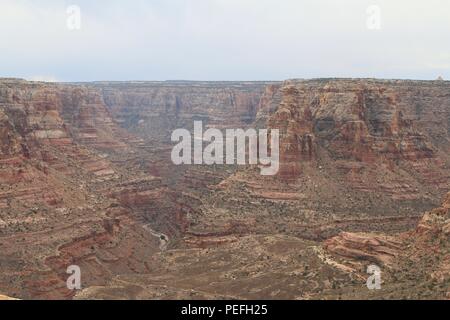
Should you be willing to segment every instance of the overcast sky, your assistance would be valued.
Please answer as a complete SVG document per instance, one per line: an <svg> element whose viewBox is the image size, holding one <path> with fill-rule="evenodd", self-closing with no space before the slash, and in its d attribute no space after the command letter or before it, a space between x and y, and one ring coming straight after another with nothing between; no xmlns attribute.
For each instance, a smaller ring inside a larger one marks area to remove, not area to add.
<svg viewBox="0 0 450 320"><path fill-rule="evenodd" d="M446 0L185 0L0 0L0 77L20 77L30 79L68 81L114 80L281 80L291 78L339 77L358 77L435 79L440 75L450 80L450 1ZM67 25L69 5L77 5L81 10L81 30L70 30ZM376 4L380 9L380 29L377 29L376 12L368 7Z"/></svg>

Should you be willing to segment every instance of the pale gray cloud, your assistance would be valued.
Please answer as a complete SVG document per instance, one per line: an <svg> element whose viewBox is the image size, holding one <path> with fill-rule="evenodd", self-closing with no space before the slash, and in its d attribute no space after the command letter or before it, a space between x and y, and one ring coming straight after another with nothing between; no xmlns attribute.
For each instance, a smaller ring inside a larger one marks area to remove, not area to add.
<svg viewBox="0 0 450 320"><path fill-rule="evenodd" d="M254 80L321 77L367 77L433 79L440 75L450 80L450 18L450 1L444 0L246 0L105 0L91 1L85 0L61 1L0 0L0 76L12 76L69 81L88 80L154 80L177 79L212 80ZM81 7L81 30L67 29L67 8L70 4ZM381 11L381 30L367 29L367 8L371 5L378 5Z"/></svg>

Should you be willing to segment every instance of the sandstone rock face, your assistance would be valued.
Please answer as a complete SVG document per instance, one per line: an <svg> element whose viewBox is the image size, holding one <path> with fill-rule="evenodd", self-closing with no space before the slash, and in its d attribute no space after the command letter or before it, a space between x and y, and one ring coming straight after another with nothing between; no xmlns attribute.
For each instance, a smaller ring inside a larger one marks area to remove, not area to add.
<svg viewBox="0 0 450 320"><path fill-rule="evenodd" d="M390 264L402 248L401 243L392 237L362 234L342 233L340 235L331 239L326 241L324 244L325 249L341 256L357 260L365 260L381 264Z"/></svg>
<svg viewBox="0 0 450 320"><path fill-rule="evenodd" d="M446 197L441 207L433 210L426 214L422 219L416 231L417 235L431 238L435 235L449 236L450 227L449 222L450 224L450 192Z"/></svg>
<svg viewBox="0 0 450 320"><path fill-rule="evenodd" d="M259 106L262 94L269 83L263 82L179 82L169 81L167 82L116 83L96 83L93 87L99 89L107 106L114 116L118 123L129 130L145 138L167 140L173 130L177 128L192 128L194 119L203 121L205 126L211 126L229 128L240 128L254 122Z"/></svg>
<svg viewBox="0 0 450 320"><path fill-rule="evenodd" d="M159 250L159 241L142 227L149 218L156 217L154 224L169 234L179 233L183 228L184 213L171 194L166 192L162 182L134 166L134 137L120 128L111 117L100 93L93 89L78 85L67 85L34 83L18 80L0 81L0 119L2 126L0 130L0 265L0 287L12 296L24 298L71 298L75 293L66 289L67 267L73 264L79 265L84 271L84 285L101 285L112 273L147 272L149 257Z"/></svg>
<svg viewBox="0 0 450 320"><path fill-rule="evenodd" d="M1 147L2 145L1 154L4 155L9 155L20 154L22 150L20 142L21 142L21 137L14 131L13 125L10 121L8 116L2 110L0 114L0 119L1 127L0 131Z"/></svg>
<svg viewBox="0 0 450 320"><path fill-rule="evenodd" d="M448 192L441 207L434 209L423 216L415 230L406 233L389 236L373 234L365 234L343 233L324 242L324 248L336 258L341 265L345 263L350 271L361 270L361 265L367 265L374 262L379 266L383 266L385 274L389 277L385 284L389 287L398 286L397 281L401 283L410 282L405 280L415 280L409 284L413 287L409 289L411 295L417 297L429 295L440 298L448 298L450 285L450 240L450 194ZM428 288L424 290L423 285L427 284Z"/></svg>
<svg viewBox="0 0 450 320"><path fill-rule="evenodd" d="M62 107L60 112L66 123L70 132L80 143L92 146L98 149L120 150L126 146L122 140L128 137L126 133L122 131L117 127L103 101L103 97L95 90L88 88L71 87L62 89L61 96L61 103Z"/></svg>
<svg viewBox="0 0 450 320"><path fill-rule="evenodd" d="M412 257L414 262L429 263L424 266L418 264L416 269L424 269L429 266L430 260L433 261L431 272L431 278L438 283L444 284L447 288L447 299L450 291L449 287L450 281L450 192L446 197L442 206L425 214L415 231L408 235L412 243L411 247L413 251Z"/></svg>
<svg viewBox="0 0 450 320"><path fill-rule="evenodd" d="M322 160L332 160L334 164L333 170L339 174L338 178L363 192L371 192L375 187L379 191L389 193L394 197L400 199L415 199L420 197L416 189L423 185L431 186L439 194L443 194L449 187L449 174L448 170L450 141L448 120L449 116L448 104L449 88L447 83L403 81L348 80L318 80L314 81L287 81L277 94L280 101L279 107L269 118L268 123L270 127L281 129L283 134L281 145L282 165L280 176L289 179L294 179L300 175L303 167L312 165L317 167ZM396 191L388 186L398 186ZM398 174L405 171L403 175Z"/></svg>
<svg viewBox="0 0 450 320"><path fill-rule="evenodd" d="M13 123L16 133L30 144L40 141L49 142L53 144L71 144L72 140L87 145L93 146L99 149L104 147L112 149L117 149L124 146L118 133L118 128L113 122L100 94L94 90L81 86L51 84L31 83L24 81L17 80L13 81L2 81L1 94L2 122L10 119L10 123ZM3 145L15 146L11 142ZM9 127L5 124L6 129Z"/></svg>
<svg viewBox="0 0 450 320"><path fill-rule="evenodd" d="M448 278L448 203L422 217L422 212L434 208L450 187L450 91L448 82L357 80L342 79L274 82L154 82L62 84L39 83L0 78L0 292L19 298L131 298L302 298L352 296L339 288L354 287L354 280L364 276L360 268L371 261L392 270L409 270L411 262L421 265L421 286L434 282L440 296ZM262 177L254 166L174 166L170 159L172 129L181 128L192 129L194 120L202 120L206 128L273 128L281 131L280 173L275 177ZM66 289L67 267L74 264L82 267L84 292L78 293ZM432 252L440 259L430 261Z"/></svg>

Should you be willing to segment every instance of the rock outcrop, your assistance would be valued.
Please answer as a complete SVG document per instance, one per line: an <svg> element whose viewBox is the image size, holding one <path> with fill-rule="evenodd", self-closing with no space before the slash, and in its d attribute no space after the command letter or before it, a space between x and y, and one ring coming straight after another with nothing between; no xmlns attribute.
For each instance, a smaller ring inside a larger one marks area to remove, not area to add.
<svg viewBox="0 0 450 320"><path fill-rule="evenodd" d="M345 265L349 271L356 274L360 273L360 277L364 278L364 266L374 263L383 268L386 286L392 291L395 287L395 295L399 296L407 285L412 286L408 288L410 297L422 297L429 296L442 299L450 298L450 193L448 193L441 207L432 210L424 215L415 229L405 233L388 236L379 234L365 234L343 233L324 242L323 247L338 261L339 265Z"/></svg>
<svg viewBox="0 0 450 320"><path fill-rule="evenodd" d="M328 251L343 257L356 260L364 260L375 263L388 265L392 263L395 258L402 249L402 243L393 237L380 235L360 234L348 233L344 232L337 236L328 240L324 244L324 246Z"/></svg>
<svg viewBox="0 0 450 320"><path fill-rule="evenodd" d="M439 187L441 194L449 188L448 158L450 141L448 125L449 112L447 107L449 95L447 83L403 81L350 80L317 80L313 81L287 81L277 94L281 102L276 110L268 119L268 126L282 130L281 153L282 158L280 176L286 179L296 179L301 173L303 168L308 165L319 166L322 160L335 162L334 171L349 184L363 192L370 192L375 188L382 192L391 193L393 197L400 199L414 199L420 197L416 190L422 184ZM389 186L400 185L395 192ZM404 171L409 177L400 175Z"/></svg>

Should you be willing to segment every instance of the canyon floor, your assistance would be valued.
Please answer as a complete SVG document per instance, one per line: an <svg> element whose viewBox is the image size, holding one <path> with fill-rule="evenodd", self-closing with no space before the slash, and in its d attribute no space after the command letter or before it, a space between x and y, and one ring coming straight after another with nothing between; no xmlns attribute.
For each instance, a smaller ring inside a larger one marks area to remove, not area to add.
<svg viewBox="0 0 450 320"><path fill-rule="evenodd" d="M450 82L364 79L335 79L289 80L282 82L192 82L188 81L61 83L30 82L19 79L0 79L0 294L21 299L450 299ZM276 176L261 176L257 166L214 165L174 165L170 158L172 147L171 134L177 127L192 130L194 121L202 121L205 128L280 129L280 170ZM81 270L82 290L67 290L67 267L77 264ZM381 290L369 290L366 284L369 264L381 268Z"/></svg>

